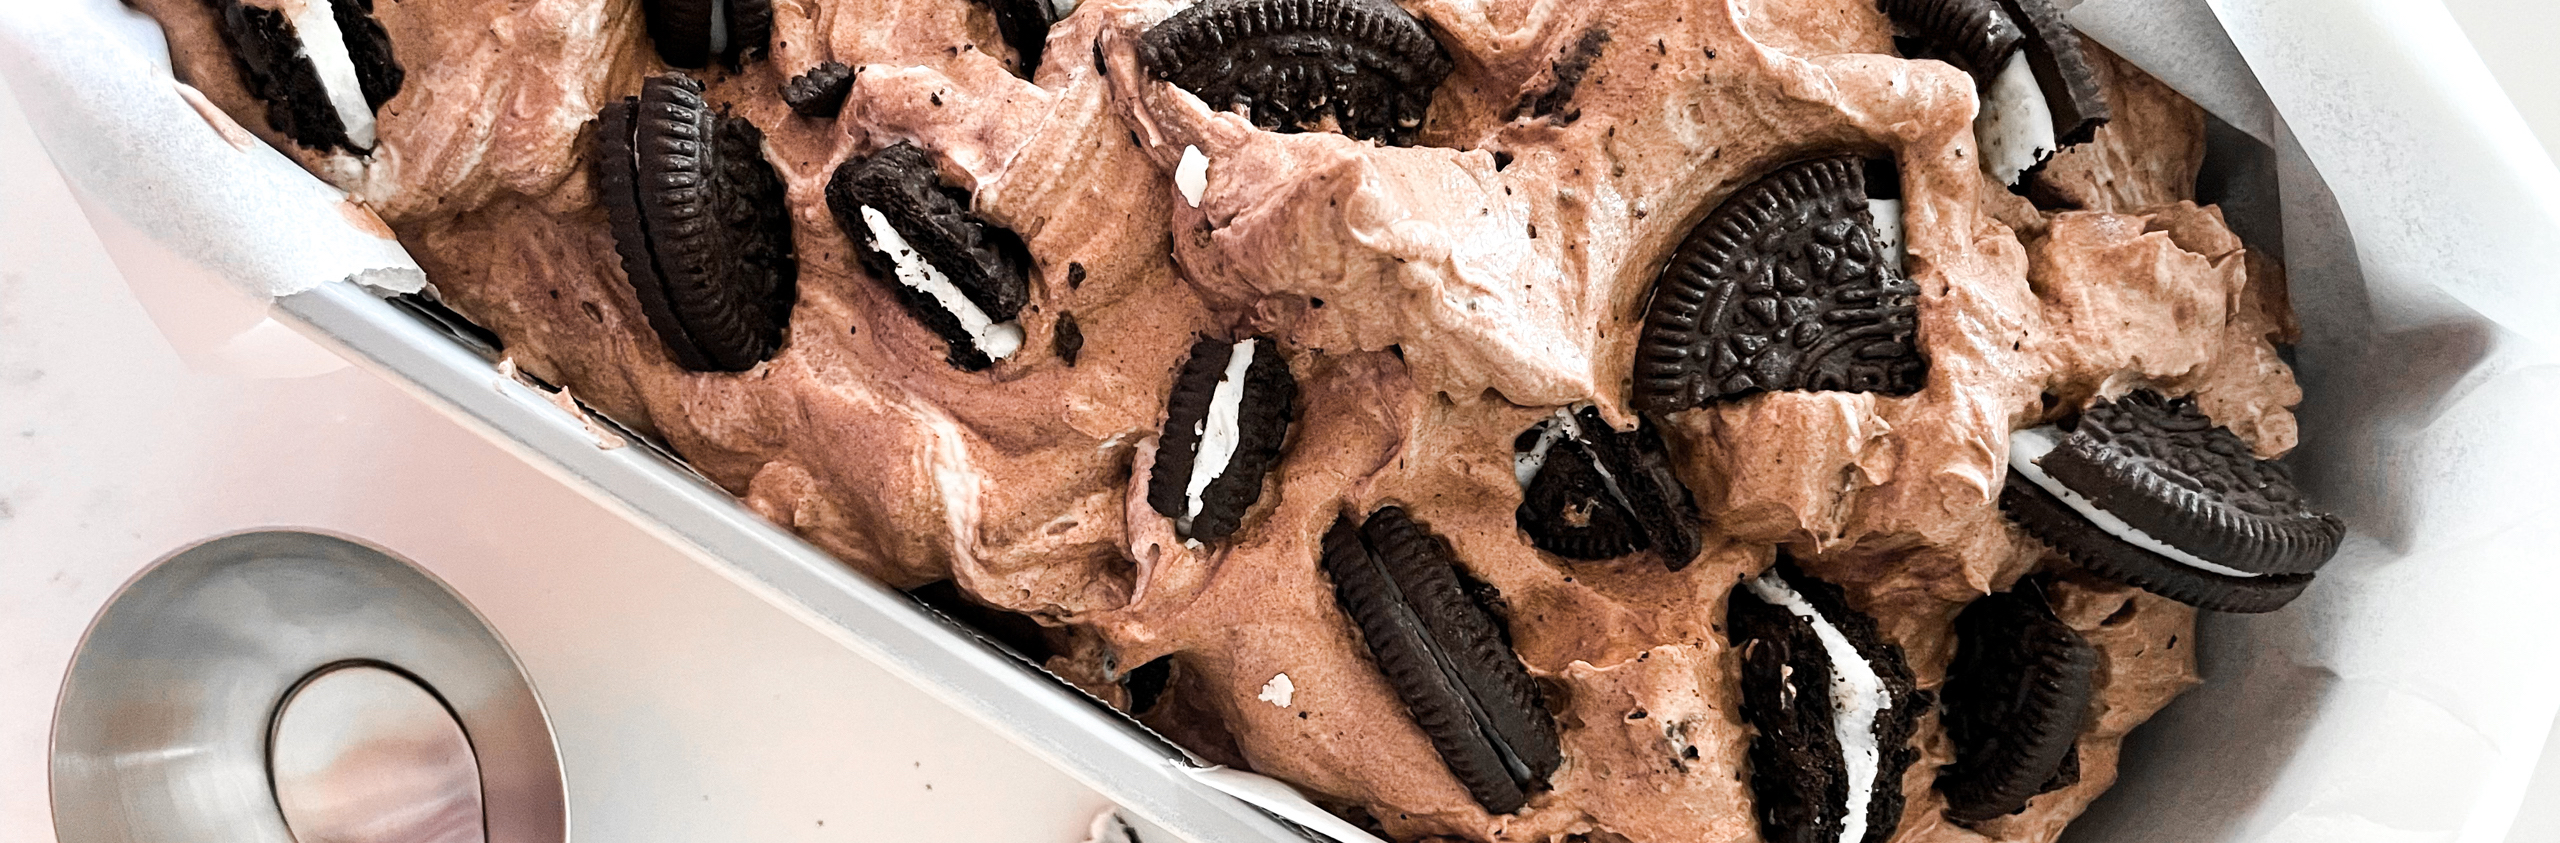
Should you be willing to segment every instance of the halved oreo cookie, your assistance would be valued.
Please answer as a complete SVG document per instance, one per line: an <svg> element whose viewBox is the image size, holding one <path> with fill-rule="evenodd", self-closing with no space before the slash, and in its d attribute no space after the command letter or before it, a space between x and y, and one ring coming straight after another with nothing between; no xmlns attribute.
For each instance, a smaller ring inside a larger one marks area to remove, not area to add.
<svg viewBox="0 0 2560 843"><path fill-rule="evenodd" d="M1864 162L1856 156L1835 156L1787 164L1732 194L1685 238L1655 281L1635 362L1635 406L1644 412L1667 413L1769 390L1829 390L1908 395L1924 386L1927 366L1916 345L1917 287L1902 275L1898 259L1878 234L1870 209Z"/></svg>
<svg viewBox="0 0 2560 843"><path fill-rule="evenodd" d="M1338 603L1356 626L1378 666L1457 779L1488 812L1517 812L1561 762L1557 727L1484 595L1490 588L1467 586L1448 543L1397 506L1379 508L1357 527L1347 515L1338 518L1324 537L1321 564L1334 583Z"/></svg>
<svg viewBox="0 0 2560 843"><path fill-rule="evenodd" d="M967 191L942 185L925 150L903 141L869 156L849 159L835 171L826 190L827 204L838 225L857 246L857 257L870 275L889 284L906 311L948 343L947 362L966 371L982 370L1018 351L1026 338L1015 318L1028 301L1032 258L1020 237L1004 227L981 220L968 212L971 198Z"/></svg>
<svg viewBox="0 0 2560 843"><path fill-rule="evenodd" d="M235 0L213 0L225 42L230 49L247 90L267 104L269 126L304 147L323 150L335 148L358 154L368 154L376 143L375 111L399 92L406 73L394 58L388 31L372 16L373 0L313 0L293 5L291 13Z"/></svg>
<svg viewBox="0 0 2560 843"><path fill-rule="evenodd" d="M596 189L610 219L622 265L649 322L677 364L694 371L744 371L767 359L781 347L791 310L797 299L797 266L783 184L762 154L763 134L749 122L712 109L701 99L702 83L678 71L647 78L641 95L607 105L598 115L594 150Z"/></svg>
<svg viewBox="0 0 2560 843"><path fill-rule="evenodd" d="M842 107L852 88L856 73L854 69L842 62L828 61L788 80L781 91L786 105L800 116L831 119L839 115Z"/></svg>
<svg viewBox="0 0 2560 843"><path fill-rule="evenodd" d="M1401 146L1413 144L1436 88L1453 67L1448 55L1419 20L1389 0L1202 0L1148 30L1141 38L1140 57L1155 78L1170 81L1200 97L1213 110L1241 110L1257 127L1282 132L1334 130L1351 137Z"/></svg>
<svg viewBox="0 0 2560 843"><path fill-rule="evenodd" d="M1284 354L1270 339L1250 338L1231 343L1206 337L1196 340L1174 384L1157 456L1149 477L1148 503L1156 512L1174 520L1178 534L1199 541L1217 541L1232 534L1261 493L1264 475L1280 460L1295 413L1297 386Z"/></svg>
<svg viewBox="0 0 2560 843"><path fill-rule="evenodd" d="M1728 604L1727 631L1741 662L1742 715L1755 731L1750 747L1751 782L1763 837L1773 843L1880 843L1893 835L1903 811L1902 776L1919 752L1909 744L1921 714L1931 705L1928 693L1918 689L1900 648L1881 636L1873 620L1849 607L1840 589L1800 572L1782 552L1775 568L1735 589Z"/></svg>
<svg viewBox="0 0 2560 843"><path fill-rule="evenodd" d="M1608 425L1594 408L1584 407L1578 413L1567 408L1523 433L1515 440L1515 473L1525 493L1515 518L1537 547L1566 558L1588 560L1609 559L1648 549L1656 549L1669 570L1684 569L1699 552L1699 514L1692 496L1676 475L1657 429L1641 424L1636 431L1620 432Z"/></svg>
<svg viewBox="0 0 2560 843"><path fill-rule="evenodd" d="M1955 762L1940 769L1935 786L1947 797L1946 817L1961 823L1979 822L2022 811L2032 797L2078 781L2076 743L2085 723L2098 669L2098 653L2082 636L2056 618L2039 587L2030 583L1975 601L1956 618L1957 651L1940 692L1946 726L1955 750Z"/></svg>
<svg viewBox="0 0 2560 843"><path fill-rule="evenodd" d="M2170 400L2151 390L2137 390L2115 401L2098 400L2070 428L2039 428L2012 433L2009 474L1999 503L2021 526L2089 570L2201 608L2237 612L2270 612L2296 597L2342 542L2344 526L2336 517L2311 510L2281 464L2257 459L2244 441L2204 416L2190 399Z"/></svg>
<svg viewBox="0 0 2560 843"><path fill-rule="evenodd" d="M2060 148L2085 142L2110 117L2101 87L2076 34L2051 0L1879 0L1880 7L1909 35L1907 52L1914 57L1942 59L1974 74L1983 102L1975 123L1982 168L2006 184L2015 184Z"/></svg>
<svg viewBox="0 0 2560 843"><path fill-rule="evenodd" d="M769 45L773 23L771 0L641 0L648 32L661 58L668 66L691 69L705 67L714 57L733 68L763 54Z"/></svg>
<svg viewBox="0 0 2560 843"><path fill-rule="evenodd" d="M993 12L1000 37L1014 52L1017 58L1016 74L1022 78L1029 79L1036 75L1049 31L1059 15L1048 0L977 0Z"/></svg>

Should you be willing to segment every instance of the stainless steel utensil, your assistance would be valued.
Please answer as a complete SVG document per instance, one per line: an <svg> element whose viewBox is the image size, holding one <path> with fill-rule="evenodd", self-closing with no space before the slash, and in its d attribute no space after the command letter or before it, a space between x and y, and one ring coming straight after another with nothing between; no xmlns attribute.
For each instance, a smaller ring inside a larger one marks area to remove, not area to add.
<svg viewBox="0 0 2560 843"><path fill-rule="evenodd" d="M395 843L559 843L566 839L567 819L558 753L532 685L504 644L462 600L430 575L382 551L345 539L299 531L263 531L221 537L173 554L128 583L94 621L74 659L55 711L51 801L61 843L199 843L203 841Z"/></svg>

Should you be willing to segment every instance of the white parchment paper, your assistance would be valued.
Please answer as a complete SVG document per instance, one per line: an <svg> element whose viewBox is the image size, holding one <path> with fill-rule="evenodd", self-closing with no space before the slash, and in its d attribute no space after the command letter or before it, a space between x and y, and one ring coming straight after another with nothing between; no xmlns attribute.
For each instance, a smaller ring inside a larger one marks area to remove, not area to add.
<svg viewBox="0 0 2560 843"><path fill-rule="evenodd" d="M2274 148L2282 197L2283 248L2305 340L2294 355L2307 398L2300 410L2303 445L2290 459L2310 493L2350 521L2350 542L2299 602L2271 616L2206 615L2198 654L2207 682L2132 736L2120 785L2065 837L2074 843L2249 841L2505 841L2560 706L2560 673L2543 666L2551 597L2560 594L2560 434L2560 343L2560 178L2450 17L2435 0L2087 0L2069 13L2076 26Z"/></svg>
<svg viewBox="0 0 2560 843"><path fill-rule="evenodd" d="M409 293L423 287L424 275L397 241L360 223L345 193L318 180L280 153L236 129L226 137L171 76L166 44L155 22L113 0L45 0L11 5L0 12L0 66L43 144L104 235L138 232L143 238L114 238L111 247L165 250L147 258L146 273L192 267L261 298L286 295L333 281L353 279L384 290ZM121 252L116 259L128 276L137 272Z"/></svg>
<svg viewBox="0 0 2560 843"><path fill-rule="evenodd" d="M2196 642L2207 681L2133 736L2118 787L2065 836L2072 842L2505 841L2560 706L2560 680L2543 643L2560 579L2560 263L2560 178L2438 0L2064 0L2074 24L2268 146L2282 196L2282 248L2306 338L2294 357L2307 395L2294 470L2318 501L2349 519L2350 542L2300 602L2271 616L2207 615ZM125 271L211 275L262 298L351 277L391 289L415 289L421 276L399 245L348 222L341 195L264 146L230 144L179 93L152 24L109 0L60 0L0 10L0 68Z"/></svg>

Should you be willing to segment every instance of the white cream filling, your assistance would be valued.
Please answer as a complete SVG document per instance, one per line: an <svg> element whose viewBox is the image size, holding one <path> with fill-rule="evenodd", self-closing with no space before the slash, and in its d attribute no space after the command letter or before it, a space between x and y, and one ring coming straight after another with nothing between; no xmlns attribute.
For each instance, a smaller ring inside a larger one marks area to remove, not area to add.
<svg viewBox="0 0 2560 843"><path fill-rule="evenodd" d="M1874 739L1874 726L1892 704L1891 694L1873 668L1837 628L1772 570L1745 585L1763 601L1784 608L1811 624L1830 664L1833 731L1840 744L1847 781L1847 793L1840 843L1859 843L1866 835L1868 813L1880 764L1880 750Z"/></svg>
<svg viewBox="0 0 2560 843"><path fill-rule="evenodd" d="M708 24L708 50L711 56L715 58L725 53L729 36L728 15L728 0L712 0Z"/></svg>
<svg viewBox="0 0 2560 843"><path fill-rule="evenodd" d="M1232 348L1227 366L1213 391L1211 404L1206 415L1194 428L1199 444L1186 491L1186 512L1177 522L1177 527L1186 534L1190 531L1192 522L1203 509L1205 490L1226 470L1240 442L1240 411L1247 374L1253 361L1256 340L1248 339L1236 343Z"/></svg>
<svg viewBox="0 0 2560 843"><path fill-rule="evenodd" d="M1205 191L1207 179L1208 158L1194 145L1186 146L1175 173L1176 186L1191 207L1197 208Z"/></svg>
<svg viewBox="0 0 2560 843"><path fill-rule="evenodd" d="M2015 185L2021 175L2058 149L2050 106L2035 78L2023 49L2015 53L1985 91L1975 125L1981 168L2005 185Z"/></svg>
<svg viewBox="0 0 2560 843"><path fill-rule="evenodd" d="M2037 462L2061 443L2061 432L2052 426L2013 432L2011 436L2010 459L2011 468L2064 503L2100 529L2142 549L2203 571L2234 578L2254 578L2262 575L2210 562L2159 540L2100 508L2086 497L2070 489L2049 475Z"/></svg>
<svg viewBox="0 0 2560 843"><path fill-rule="evenodd" d="M1514 463L1516 479L1525 493L1545 464L1548 455L1553 446L1569 437L1578 435L1578 426L1573 419L1571 407L1557 410L1553 421L1541 428L1540 436L1529 451L1515 453Z"/></svg>
<svg viewBox="0 0 2560 843"><path fill-rule="evenodd" d="M1873 230L1882 253L1897 270L1901 268L1906 254L1903 225L1903 201L1896 199L1868 199L1867 203L1873 224Z"/></svg>
<svg viewBox="0 0 2560 843"><path fill-rule="evenodd" d="M1016 322L995 323L942 272L912 248L894 228L885 214L867 205L859 208L868 230L871 247L891 255L899 282L928 294L945 310L957 318L973 345L991 360L1001 360L1017 352L1024 342L1024 332Z"/></svg>
<svg viewBox="0 0 2560 843"><path fill-rule="evenodd" d="M1053 14L1052 21L1064 21L1074 10L1077 4L1076 0L1050 0L1049 4Z"/></svg>
<svg viewBox="0 0 2560 843"><path fill-rule="evenodd" d="M358 147L369 149L376 143L375 115L365 97L343 34L335 20L333 4L327 0L304 0L291 15L290 22L301 41L304 53L312 63L333 108L339 116L348 139Z"/></svg>

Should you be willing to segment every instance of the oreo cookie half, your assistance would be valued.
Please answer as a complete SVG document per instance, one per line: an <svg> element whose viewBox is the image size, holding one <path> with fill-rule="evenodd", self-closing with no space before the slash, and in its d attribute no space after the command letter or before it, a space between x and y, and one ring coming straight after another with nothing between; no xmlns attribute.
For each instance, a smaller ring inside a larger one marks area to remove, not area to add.
<svg viewBox="0 0 2560 843"><path fill-rule="evenodd" d="M2200 608L2237 612L2270 612L2295 598L2340 545L2345 527L2336 517L2311 510L2281 464L2257 459L2244 441L2204 416L2190 399L2170 400L2151 390L2138 390L2114 401L2098 400L2069 429L2039 428L2012 433L2009 474L1999 503L2022 527L2091 571Z"/></svg>
<svg viewBox="0 0 2560 843"><path fill-rule="evenodd" d="M2022 811L2032 797L2078 782L2077 739L2085 724L2099 662L2095 647L2055 616L2040 589L2031 584L1975 601L1955 619L1959 645L1941 692L1945 724L1955 750L1955 762L1940 769L1935 786L1947 797L1946 817L1961 823L1979 822Z"/></svg>
<svg viewBox="0 0 2560 843"><path fill-rule="evenodd" d="M1201 0L1150 29L1141 37L1140 58L1153 76L1189 90L1213 110L1239 110L1262 129L1285 132L1334 130L1351 137L1400 146L1413 145L1436 88L1454 66L1446 52L1417 19L1389 0Z"/></svg>
<svg viewBox="0 0 2560 843"><path fill-rule="evenodd" d="M1481 598L1492 590L1463 581L1448 543L1397 506L1375 510L1362 525L1340 516L1324 536L1321 564L1334 583L1338 604L1355 624L1379 668L1454 775L1487 811L1500 814L1518 811L1561 762L1557 728L1495 614Z"/></svg>
<svg viewBox="0 0 2560 843"><path fill-rule="evenodd" d="M1879 0L1880 7L1910 36L1913 57L1942 59L1972 73L1983 96L1975 127L1983 170L2011 186L2063 147L2086 142L2110 116L2101 87L2076 34L2052 0Z"/></svg>
<svg viewBox="0 0 2560 843"><path fill-rule="evenodd" d="M1893 835L1903 811L1902 775L1919 754L1909 743L1930 696L1917 688L1899 647L1881 637L1873 620L1849 608L1840 589L1797 571L1782 552L1774 569L1739 586L1730 597L1726 627L1741 664L1742 715L1755 731L1750 747L1751 781L1763 837L1773 843L1880 843Z"/></svg>
<svg viewBox="0 0 2560 843"><path fill-rule="evenodd" d="M780 348L796 297L797 266L783 184L762 155L763 134L748 121L711 110L701 97L702 83L678 71L647 78L641 95L607 105L598 116L594 152L596 189L610 219L622 265L650 324L678 365L696 371L744 371L769 358Z"/></svg>
<svg viewBox="0 0 2560 843"><path fill-rule="evenodd" d="M1297 385L1282 351L1269 339L1250 338L1231 343L1204 337L1195 342L1174 384L1158 453L1150 474L1148 502L1156 512L1174 520L1178 535L1201 542L1216 541L1233 534L1261 493L1264 475L1280 460L1296 410Z"/></svg>
<svg viewBox="0 0 2560 843"><path fill-rule="evenodd" d="M1675 474L1658 430L1642 424L1633 432L1619 432L1606 423L1593 407L1562 409L1515 439L1515 474L1525 491L1515 519L1537 547L1568 559L1593 560L1614 558L1650 548L1656 550L1670 570L1684 569L1700 551L1699 514L1692 496Z"/></svg>
<svg viewBox="0 0 2560 843"><path fill-rule="evenodd" d="M375 111L397 94L405 80L405 72L394 57L389 34L372 15L373 0L306 0L288 12L233 0L213 0L223 35L249 92L266 103L269 126L304 147L319 150L338 149L367 155L377 142Z"/></svg>
<svg viewBox="0 0 2560 843"><path fill-rule="evenodd" d="M1646 413L1666 413L1771 390L1829 390L1908 395L1924 386L1927 366L1916 345L1917 287L1902 275L1898 254L1878 232L1870 204L1865 163L1855 156L1835 156L1786 165L1735 192L1689 233L1659 274L1651 295L1635 363L1635 406Z"/></svg>
<svg viewBox="0 0 2560 843"><path fill-rule="evenodd" d="M691 69L705 67L714 57L733 68L763 54L769 45L773 23L771 0L641 0L648 32L661 59L670 66Z"/></svg>
<svg viewBox="0 0 2560 843"><path fill-rule="evenodd" d="M966 191L942 185L927 152L904 141L869 156L850 159L836 169L826 189L827 204L838 225L857 246L857 259L872 276L889 283L908 313L947 342L947 362L966 371L982 370L1020 350L1026 337L1015 319L1028 302L1031 256L1018 234L968 213L971 197Z"/></svg>

